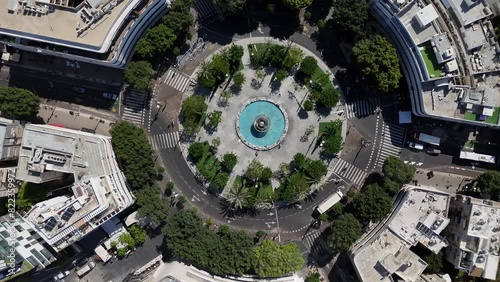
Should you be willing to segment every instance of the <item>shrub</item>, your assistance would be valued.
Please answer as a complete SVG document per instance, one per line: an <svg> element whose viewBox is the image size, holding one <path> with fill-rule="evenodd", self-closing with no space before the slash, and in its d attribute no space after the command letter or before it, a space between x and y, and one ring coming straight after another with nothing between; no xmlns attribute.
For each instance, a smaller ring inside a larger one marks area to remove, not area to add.
<svg viewBox="0 0 500 282"><path fill-rule="evenodd" d="M306 100L303 105L304 110L307 111L312 111L314 109L314 105L312 101L308 100Z"/></svg>
<svg viewBox="0 0 500 282"><path fill-rule="evenodd" d="M316 59L310 56L308 56L303 59L298 72L299 76L303 79L309 79L315 72L317 67L317 63Z"/></svg>

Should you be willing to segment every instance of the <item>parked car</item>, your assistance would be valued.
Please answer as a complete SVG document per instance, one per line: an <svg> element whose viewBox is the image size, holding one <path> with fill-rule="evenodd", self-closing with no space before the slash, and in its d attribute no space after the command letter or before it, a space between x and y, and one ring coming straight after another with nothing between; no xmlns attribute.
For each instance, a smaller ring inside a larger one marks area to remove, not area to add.
<svg viewBox="0 0 500 282"><path fill-rule="evenodd" d="M72 87L72 91L73 91L80 94L84 94L86 90L84 89L86 88L80 87L74 86L76 87Z"/></svg>
<svg viewBox="0 0 500 282"><path fill-rule="evenodd" d="M63 272L61 272L56 276L60 279L63 279L64 278L70 274L70 272L71 271L67 270Z"/></svg>
<svg viewBox="0 0 500 282"><path fill-rule="evenodd" d="M82 267L81 267L76 270L76 274L80 277L84 275L90 271L95 267L95 263L94 262L90 262Z"/></svg>
<svg viewBox="0 0 500 282"><path fill-rule="evenodd" d="M420 150L424 150L424 146L421 144L413 142L409 142L409 146L411 149Z"/></svg>
<svg viewBox="0 0 500 282"><path fill-rule="evenodd" d="M82 258L81 258L77 260L75 260L72 262L73 266L77 266L80 267L88 263L89 262L88 258L84 257Z"/></svg>
<svg viewBox="0 0 500 282"><path fill-rule="evenodd" d="M434 155L438 155L442 152L438 149L434 148L428 148L427 151L428 154Z"/></svg>
<svg viewBox="0 0 500 282"><path fill-rule="evenodd" d="M116 94L108 93L103 93L103 97L109 99L115 100L117 99L117 95Z"/></svg>

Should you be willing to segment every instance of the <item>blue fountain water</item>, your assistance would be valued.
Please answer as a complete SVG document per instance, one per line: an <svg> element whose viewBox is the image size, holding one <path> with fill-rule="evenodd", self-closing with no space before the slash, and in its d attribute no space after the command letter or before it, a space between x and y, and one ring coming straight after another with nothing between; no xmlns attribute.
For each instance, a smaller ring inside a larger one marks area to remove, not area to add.
<svg viewBox="0 0 500 282"><path fill-rule="evenodd" d="M270 146L277 142L283 134L285 129L285 117L277 105L267 101L255 101L246 106L240 114L239 124L241 135L250 143L255 146L261 147ZM254 130L254 120L261 115L266 116L270 122L270 127L265 135L260 134Z"/></svg>

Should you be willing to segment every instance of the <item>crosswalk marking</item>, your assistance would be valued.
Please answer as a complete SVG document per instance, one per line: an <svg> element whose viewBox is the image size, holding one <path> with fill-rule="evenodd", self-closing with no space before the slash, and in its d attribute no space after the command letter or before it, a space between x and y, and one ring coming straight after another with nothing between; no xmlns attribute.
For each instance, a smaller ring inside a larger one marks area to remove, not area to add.
<svg viewBox="0 0 500 282"><path fill-rule="evenodd" d="M385 160L390 156L399 156L400 151L404 141L405 135L405 128L397 125L388 123L384 123L382 129L383 134L381 144L380 144L376 162L375 169L378 167L382 167Z"/></svg>
<svg viewBox="0 0 500 282"><path fill-rule="evenodd" d="M171 69L169 69L166 74L163 83L168 85L181 92L185 92L188 87L190 83L190 77L180 72L177 72Z"/></svg>
<svg viewBox="0 0 500 282"><path fill-rule="evenodd" d="M198 19L203 21L204 20L215 15L217 11L211 0L196 0L195 4L195 8L198 14Z"/></svg>
<svg viewBox="0 0 500 282"><path fill-rule="evenodd" d="M315 231L310 233L304 237L302 241L311 254L315 257L319 257L325 254L329 254L330 252L327 246L326 241L325 235L320 232L322 231L317 230Z"/></svg>
<svg viewBox="0 0 500 282"><path fill-rule="evenodd" d="M345 106L346 118L361 117L367 116L373 114L377 108L377 107L379 103L379 99L380 98L376 97L375 98L371 98L363 100L360 100L352 102L348 102Z"/></svg>
<svg viewBox="0 0 500 282"><path fill-rule="evenodd" d="M363 182L367 175L367 173L351 164L341 159L337 159L337 161L334 165L333 167L333 171L346 180L350 181L355 184L359 185Z"/></svg>
<svg viewBox="0 0 500 282"><path fill-rule="evenodd" d="M172 148L176 147L179 140L179 131L174 131L176 132L172 132L155 135L152 135L148 137L149 141L151 144L152 148L156 151L156 150Z"/></svg>
<svg viewBox="0 0 500 282"><path fill-rule="evenodd" d="M135 124L140 126L144 124L145 118L145 111L146 101L148 96L148 92L133 89L125 98L123 104L124 108L122 114L122 119L129 121Z"/></svg>

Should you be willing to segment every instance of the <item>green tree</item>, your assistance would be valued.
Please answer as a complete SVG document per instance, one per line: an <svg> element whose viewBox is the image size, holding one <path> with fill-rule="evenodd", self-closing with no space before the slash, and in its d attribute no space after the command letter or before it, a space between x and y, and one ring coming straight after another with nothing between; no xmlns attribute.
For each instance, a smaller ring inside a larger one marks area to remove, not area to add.
<svg viewBox="0 0 500 282"><path fill-rule="evenodd" d="M217 149L221 144L221 138L219 137L215 137L217 138L212 139L212 148L214 148L214 150L218 150Z"/></svg>
<svg viewBox="0 0 500 282"><path fill-rule="evenodd" d="M231 15L235 15L238 14L243 11L244 5L245 7L246 0L212 0L212 1L215 5L219 6L223 9L224 13Z"/></svg>
<svg viewBox="0 0 500 282"><path fill-rule="evenodd" d="M383 168L382 170L385 177L400 184L407 184L412 180L416 170L413 166L406 164L398 158L393 156L389 156L384 162Z"/></svg>
<svg viewBox="0 0 500 282"><path fill-rule="evenodd" d="M206 141L204 142L196 142L191 144L188 149L189 154L191 157L195 162L199 160L203 155L206 149L207 145L208 145Z"/></svg>
<svg viewBox="0 0 500 282"><path fill-rule="evenodd" d="M239 68L241 64L241 59L244 53L244 51L243 47L238 45L233 44L229 47L228 52L228 54L227 59L229 63L229 72L231 73L235 73Z"/></svg>
<svg viewBox="0 0 500 282"><path fill-rule="evenodd" d="M119 240L122 244L127 246L130 250L131 249L134 247L135 247L136 243L134 239L131 235L132 234L126 233L124 233L119 236Z"/></svg>
<svg viewBox="0 0 500 282"><path fill-rule="evenodd" d="M261 277L279 277L291 272L299 270L303 267L304 261L301 255L298 247L295 243L291 243L283 245L280 245L270 240L264 240L261 245L254 248L254 272Z"/></svg>
<svg viewBox="0 0 500 282"><path fill-rule="evenodd" d="M392 200L385 192L382 188L375 184L372 184L366 187L365 187L362 193L357 193L354 197L351 203L354 210L354 214L358 220L364 224L371 222L377 222L381 220L388 215L392 207Z"/></svg>
<svg viewBox="0 0 500 282"><path fill-rule="evenodd" d="M266 167L261 171L260 179L264 181L268 181L272 178L273 174L272 170L270 169L272 168Z"/></svg>
<svg viewBox="0 0 500 282"><path fill-rule="evenodd" d="M395 48L390 43L387 39L379 35L375 35L365 39L360 40L353 48L353 54L356 61L359 65L364 75L375 83L379 91L387 92L397 88L401 77L399 62Z"/></svg>
<svg viewBox="0 0 500 282"><path fill-rule="evenodd" d="M325 88L320 92L318 93L318 97L317 101L320 107L323 106L323 107L332 108L336 106L339 101L340 97L339 92L334 88Z"/></svg>
<svg viewBox="0 0 500 282"><path fill-rule="evenodd" d="M178 202L180 205L185 205L183 204L187 203L187 198L185 196L181 195L180 197L179 195Z"/></svg>
<svg viewBox="0 0 500 282"><path fill-rule="evenodd" d="M312 0L282 0L284 4L292 9L299 10L312 4Z"/></svg>
<svg viewBox="0 0 500 282"><path fill-rule="evenodd" d="M342 148L342 138L340 134L341 133L337 133L324 139L323 150L324 153L328 155L333 155L338 153Z"/></svg>
<svg viewBox="0 0 500 282"><path fill-rule="evenodd" d="M317 62L315 58L311 56L306 56L302 61L300 65L300 67L298 71L298 75L303 79L308 79L312 77L315 72L317 68Z"/></svg>
<svg viewBox="0 0 500 282"><path fill-rule="evenodd" d="M327 240L327 244L331 250L337 253L343 252L348 250L352 244L362 236L363 232L361 223L357 220L355 216L351 214L343 214L334 222L331 228L331 233Z"/></svg>
<svg viewBox="0 0 500 282"><path fill-rule="evenodd" d="M281 70L281 69L277 71L275 75L275 80L280 83L287 77L287 72L285 70Z"/></svg>
<svg viewBox="0 0 500 282"><path fill-rule="evenodd" d="M211 184L217 189L219 190L223 190L225 187L229 178L229 177L228 173L224 172L221 172L217 174L217 177L215 177Z"/></svg>
<svg viewBox="0 0 500 282"><path fill-rule="evenodd" d="M320 276L319 272L314 272L312 273L311 273L307 276L306 281L307 282L320 282L321 274Z"/></svg>
<svg viewBox="0 0 500 282"><path fill-rule="evenodd" d="M40 102L40 98L28 90L12 87L0 86L0 114L5 117L15 119L19 119L23 120L35 118L39 112Z"/></svg>
<svg viewBox="0 0 500 282"><path fill-rule="evenodd" d="M142 245L145 241L147 236L145 230L135 224L130 227L129 227L128 231L134 240L137 245Z"/></svg>
<svg viewBox="0 0 500 282"><path fill-rule="evenodd" d="M134 125L126 121L120 121L113 125L110 131L114 151L121 164L122 164L125 176L130 186L134 190L138 190L153 185L157 175L157 173L153 159L153 151L143 129Z"/></svg>
<svg viewBox="0 0 500 282"><path fill-rule="evenodd" d="M236 86L240 87L244 84L245 80L245 75L241 72L236 72L233 77L233 81Z"/></svg>
<svg viewBox="0 0 500 282"><path fill-rule="evenodd" d="M266 235L266 232L262 230L258 230L256 234L256 237L261 238Z"/></svg>
<svg viewBox="0 0 500 282"><path fill-rule="evenodd" d="M126 66L124 73L124 79L126 83L137 89L144 90L151 90L152 80L156 74L156 73L151 64L147 61L132 61Z"/></svg>
<svg viewBox="0 0 500 282"><path fill-rule="evenodd" d="M208 107L203 96L199 95L192 95L187 98L182 102L181 109L182 115L184 119L184 123L183 123L185 130L192 134L194 134L198 129L199 124L202 118L204 113Z"/></svg>
<svg viewBox="0 0 500 282"><path fill-rule="evenodd" d="M174 182L172 181L168 181L166 187L167 190L173 190L174 188Z"/></svg>
<svg viewBox="0 0 500 282"><path fill-rule="evenodd" d="M220 85L226 78L230 71L230 65L229 61L225 59L222 55L217 55L212 56L211 67L212 76L214 79L214 84L212 85L208 84L203 86L210 89L214 89Z"/></svg>
<svg viewBox="0 0 500 282"><path fill-rule="evenodd" d="M319 183L320 180L327 174L328 166L321 160L313 160L315 161L310 161L306 171L312 183Z"/></svg>
<svg viewBox="0 0 500 282"><path fill-rule="evenodd" d="M335 23L335 27L339 29L343 34L354 34L362 32L366 23L368 19L368 2L365 0L338 0L333 2L332 17L333 22Z"/></svg>
<svg viewBox="0 0 500 282"><path fill-rule="evenodd" d="M401 189L402 185L399 183L390 179L389 177L384 177L382 184L382 188L390 195L392 196L394 195Z"/></svg>
<svg viewBox="0 0 500 282"><path fill-rule="evenodd" d="M329 215L329 220L333 221L333 220L338 218L339 216L343 214L344 210L344 205L340 202L339 202L335 204L327 211L328 217Z"/></svg>
<svg viewBox="0 0 500 282"><path fill-rule="evenodd" d="M210 113L209 112L208 117L207 115L209 121L208 125L212 128L214 129L218 127L218 126L222 120L222 112L220 111L215 111Z"/></svg>
<svg viewBox="0 0 500 282"><path fill-rule="evenodd" d="M308 158L307 159L303 153L296 153L293 158L293 164L296 170L302 171L307 169L308 165L310 161Z"/></svg>
<svg viewBox="0 0 500 282"><path fill-rule="evenodd" d="M254 181L258 181L256 180L260 179L264 166L260 162L255 159L249 164L245 174L248 178L253 180Z"/></svg>
<svg viewBox="0 0 500 282"><path fill-rule="evenodd" d="M428 264L424 271L426 273L434 273L439 274L443 273L444 264L444 260L443 253L441 252L437 254L431 252L428 255L423 257L423 260Z"/></svg>
<svg viewBox="0 0 500 282"><path fill-rule="evenodd" d="M152 61L156 57L162 57L166 55L172 51L175 42L177 38L172 29L163 24L160 24L148 30L144 36L140 39L136 45L135 51L138 56L148 61Z"/></svg>
<svg viewBox="0 0 500 282"><path fill-rule="evenodd" d="M233 153L231 152L223 155L222 165L225 171L229 173L230 172L231 172L236 164L237 164L238 160L237 156Z"/></svg>
<svg viewBox="0 0 500 282"><path fill-rule="evenodd" d="M305 111L312 111L314 109L314 105L312 101L308 100L307 100L303 103L303 107Z"/></svg>
<svg viewBox="0 0 500 282"><path fill-rule="evenodd" d="M499 193L500 189L500 173L496 171L489 171L480 175L476 178L476 186L480 189L482 193L493 194L491 195L496 195Z"/></svg>
<svg viewBox="0 0 500 282"><path fill-rule="evenodd" d="M126 248L118 248L117 251L117 256L120 257L124 257L126 253L127 249L126 251Z"/></svg>
<svg viewBox="0 0 500 282"><path fill-rule="evenodd" d="M283 200L288 201L296 200L300 198L306 194L309 190L309 185L308 180L304 174L300 172L293 172L289 178L279 192L279 198Z"/></svg>
<svg viewBox="0 0 500 282"><path fill-rule="evenodd" d="M161 197L161 189L156 186L151 187L147 187L140 190L135 193L137 199L137 203L139 207L138 211L139 215L145 217L149 217L154 224L162 224L166 219L169 213L169 209L168 202Z"/></svg>
<svg viewBox="0 0 500 282"><path fill-rule="evenodd" d="M235 182L228 192L225 196L225 200L228 205L232 208L236 210L240 210L244 207L248 206L250 199L251 195L250 194L249 188L239 184Z"/></svg>
<svg viewBox="0 0 500 282"><path fill-rule="evenodd" d="M290 173L290 163L283 162L279 164L279 170L278 168L280 178L288 176Z"/></svg>

